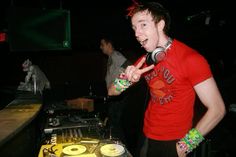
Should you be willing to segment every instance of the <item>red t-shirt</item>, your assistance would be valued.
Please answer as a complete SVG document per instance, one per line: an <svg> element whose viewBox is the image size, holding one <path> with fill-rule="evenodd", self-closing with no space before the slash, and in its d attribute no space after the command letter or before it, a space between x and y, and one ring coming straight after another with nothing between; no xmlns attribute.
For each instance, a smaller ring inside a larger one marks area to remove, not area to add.
<svg viewBox="0 0 236 157"><path fill-rule="evenodd" d="M159 63L155 66L153 70L143 74L150 88L150 95L151 95L148 106L145 112L144 123L144 128L143 128L145 135L149 138L159 140L170 140L179 139L183 137L189 130L192 126L193 111L195 98L195 92L193 86L213 76L212 75L209 65L203 56L201 55L195 50L191 48L177 40L173 40L171 47L167 50L165 59Z"/></svg>

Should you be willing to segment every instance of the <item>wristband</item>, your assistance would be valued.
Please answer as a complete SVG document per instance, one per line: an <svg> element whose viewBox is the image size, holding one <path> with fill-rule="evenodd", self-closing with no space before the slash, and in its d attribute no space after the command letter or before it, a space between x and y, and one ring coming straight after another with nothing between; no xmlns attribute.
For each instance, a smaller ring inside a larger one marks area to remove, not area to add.
<svg viewBox="0 0 236 157"><path fill-rule="evenodd" d="M115 89L120 92L122 92L126 90L131 84L128 80L117 78L116 78L114 82Z"/></svg>
<svg viewBox="0 0 236 157"><path fill-rule="evenodd" d="M178 143L179 146L183 151L184 149L186 154L193 151L193 149L195 149L199 144L200 143L204 140L204 137L194 128L192 129L186 134L184 138L181 139Z"/></svg>
<svg viewBox="0 0 236 157"><path fill-rule="evenodd" d="M126 90L128 87L129 89L129 87L132 83L131 82L127 80L127 78L124 73L121 73L119 76L119 78L116 78L114 82L114 84L116 91L122 92Z"/></svg>

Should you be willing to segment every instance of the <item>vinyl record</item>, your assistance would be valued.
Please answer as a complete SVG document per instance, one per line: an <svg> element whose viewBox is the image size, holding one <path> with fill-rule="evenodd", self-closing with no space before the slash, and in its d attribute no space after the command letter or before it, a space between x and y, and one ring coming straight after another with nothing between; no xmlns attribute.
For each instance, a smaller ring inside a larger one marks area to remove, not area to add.
<svg viewBox="0 0 236 157"><path fill-rule="evenodd" d="M67 155L78 155L84 153L86 151L86 147L82 145L69 145L71 146L66 146L65 149L64 147L62 152Z"/></svg>
<svg viewBox="0 0 236 157"><path fill-rule="evenodd" d="M116 144L107 144L103 146L100 148L100 150L101 154L108 157L116 157L121 155L125 153L125 150L123 146Z"/></svg>

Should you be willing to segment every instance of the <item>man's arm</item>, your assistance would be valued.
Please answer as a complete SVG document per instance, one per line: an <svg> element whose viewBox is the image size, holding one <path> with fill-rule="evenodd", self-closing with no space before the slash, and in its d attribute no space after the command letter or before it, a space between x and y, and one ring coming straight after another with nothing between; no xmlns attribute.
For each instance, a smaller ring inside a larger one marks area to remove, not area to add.
<svg viewBox="0 0 236 157"><path fill-rule="evenodd" d="M207 109L207 111L197 124L195 128L200 132L203 136L210 132L223 118L226 112L224 103L221 95L219 90L213 77L212 77L199 84L197 84L194 88L198 96L202 103Z"/></svg>
<svg viewBox="0 0 236 157"><path fill-rule="evenodd" d="M199 121L195 127L195 128L191 130L191 134L190 132L181 140L182 141L177 143L177 148L178 156L181 157L186 157L186 151L193 149L195 148L188 148L185 142L190 140L194 141L193 144L189 144L193 146L200 144L199 143L203 139L202 137L208 134L223 118L226 112L224 103L221 95L219 90L213 77L210 78L194 86L194 88L198 96L202 103L207 109L206 113L204 115Z"/></svg>

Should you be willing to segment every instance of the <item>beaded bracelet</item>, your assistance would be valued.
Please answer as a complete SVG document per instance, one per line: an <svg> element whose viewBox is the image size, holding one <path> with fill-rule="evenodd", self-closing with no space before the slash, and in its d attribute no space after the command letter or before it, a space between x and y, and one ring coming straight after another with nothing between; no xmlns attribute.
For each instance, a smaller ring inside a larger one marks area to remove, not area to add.
<svg viewBox="0 0 236 157"><path fill-rule="evenodd" d="M186 154L193 151L193 149L195 149L199 144L200 143L204 140L204 137L194 128L192 129L186 134L184 138L181 139L178 143L179 146L183 151L184 149Z"/></svg>

